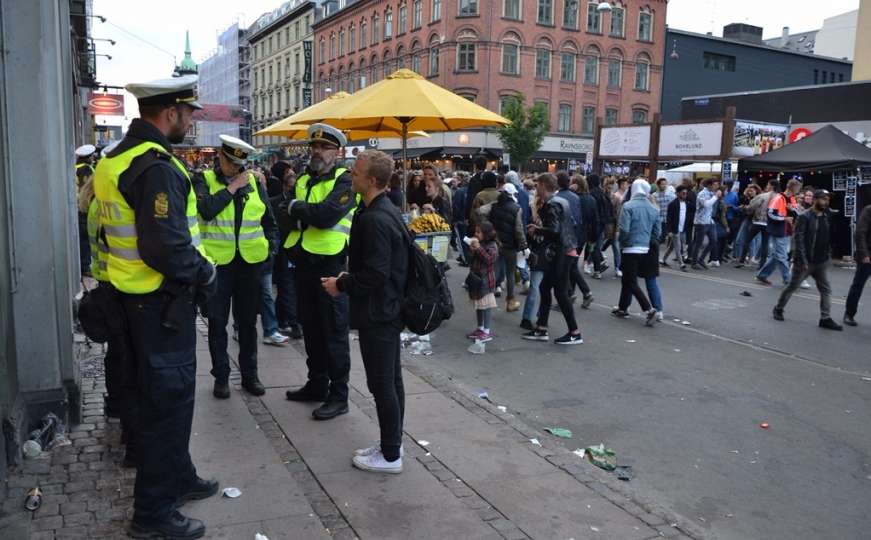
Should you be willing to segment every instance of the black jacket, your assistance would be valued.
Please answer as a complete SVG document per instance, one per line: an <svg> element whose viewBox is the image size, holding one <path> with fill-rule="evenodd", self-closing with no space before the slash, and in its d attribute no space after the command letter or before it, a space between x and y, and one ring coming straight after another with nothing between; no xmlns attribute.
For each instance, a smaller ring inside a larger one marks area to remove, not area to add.
<svg viewBox="0 0 871 540"><path fill-rule="evenodd" d="M667 231L672 234L678 234L679 230L680 208L680 203L682 202L686 203L686 209L684 227L684 232L686 232L693 227L695 212L695 206L690 204L688 200L682 201L678 198L676 198L667 206L667 218L666 223Z"/></svg>
<svg viewBox="0 0 871 540"><path fill-rule="evenodd" d="M598 237L600 230L597 205L595 199L588 193L579 194L581 205L581 210L583 227L581 228L583 234L577 239L579 248L588 242L594 242Z"/></svg>
<svg viewBox="0 0 871 540"><path fill-rule="evenodd" d="M400 310L404 294L408 270L409 241L407 232L402 227L399 211L385 195L381 194L373 200L368 207L361 204L353 219L349 249L348 272L339 279L337 284L340 291L347 293L350 298L350 324L352 328L361 329L382 325L402 326Z"/></svg>
<svg viewBox="0 0 871 540"><path fill-rule="evenodd" d="M522 236L522 216L519 204L515 202L511 195L506 192L501 192L496 202L491 205L489 215L489 220L495 229L502 248L506 250L515 251L525 248L525 243ZM521 234L518 239L518 232Z"/></svg>
<svg viewBox="0 0 871 540"><path fill-rule="evenodd" d="M857 263L861 263L864 258L871 256L871 205L866 205L862 211L858 220L855 232L855 251L854 258Z"/></svg>
<svg viewBox="0 0 871 540"><path fill-rule="evenodd" d="M590 193L595 201L597 206L597 213L600 226L602 226L615 223L616 221L614 214L613 205L610 196L605 193L601 188L595 187L590 190Z"/></svg>
<svg viewBox="0 0 871 540"><path fill-rule="evenodd" d="M568 252L577 247L574 224L571 219L569 203L564 199L553 195L544 205L539 212L541 225L536 231L532 238L532 244L537 256L536 269L544 271L552 260L563 256Z"/></svg>
<svg viewBox="0 0 871 540"><path fill-rule="evenodd" d="M167 155L156 151L149 151L134 159L127 170L120 175L118 187L120 192L135 213L135 223L138 239L137 247L143 261L150 267L164 275L166 279L188 285L207 284L212 278L215 269L192 244L186 212L188 196L192 188L191 183L178 169ZM125 137L108 156L116 156L144 142L155 142L171 153L171 145L163 134L152 124L137 118L132 121ZM166 208L163 200L168 200L168 211L156 212L156 207Z"/></svg>
<svg viewBox="0 0 871 540"><path fill-rule="evenodd" d="M820 264L829 260L831 252L830 241L831 228L829 212L825 211L821 216L811 209L798 216L796 223L794 234L795 247L793 257L797 266L804 267L810 264Z"/></svg>

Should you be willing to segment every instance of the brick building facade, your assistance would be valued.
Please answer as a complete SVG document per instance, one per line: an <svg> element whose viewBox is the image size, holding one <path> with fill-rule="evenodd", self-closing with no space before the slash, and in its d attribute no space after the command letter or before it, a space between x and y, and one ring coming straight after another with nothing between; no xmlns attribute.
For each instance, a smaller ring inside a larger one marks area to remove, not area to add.
<svg viewBox="0 0 871 540"><path fill-rule="evenodd" d="M331 9L329 2L314 24L315 100L323 99L329 91L355 91L382 78L400 67L411 68L438 84L498 113L503 99L522 91L528 101L547 104L554 136L592 138L597 117L610 124L648 121L659 109L667 0L627 0L611 2L611 12L599 12L596 0L357 0Z"/></svg>

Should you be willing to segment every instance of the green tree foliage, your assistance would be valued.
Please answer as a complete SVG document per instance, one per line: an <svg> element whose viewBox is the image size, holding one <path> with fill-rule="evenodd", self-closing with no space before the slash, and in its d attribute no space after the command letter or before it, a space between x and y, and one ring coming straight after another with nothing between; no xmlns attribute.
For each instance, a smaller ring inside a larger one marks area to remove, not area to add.
<svg viewBox="0 0 871 540"><path fill-rule="evenodd" d="M530 107L525 106L526 97L522 94L518 94L512 99L508 99L503 106L502 115L511 121L510 125L499 127L498 135L502 143L504 151L510 154L511 162L521 170L537 150L541 147L544 138L550 129L550 123L546 106L541 103L537 103Z"/></svg>

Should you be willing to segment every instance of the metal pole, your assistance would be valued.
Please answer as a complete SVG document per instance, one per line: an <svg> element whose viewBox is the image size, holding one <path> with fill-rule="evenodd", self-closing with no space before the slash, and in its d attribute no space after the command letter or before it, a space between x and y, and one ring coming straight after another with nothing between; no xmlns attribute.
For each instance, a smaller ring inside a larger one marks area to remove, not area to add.
<svg viewBox="0 0 871 540"><path fill-rule="evenodd" d="M401 118L402 126L402 159L403 177L402 181L403 191L403 212L408 212L407 193L408 182L407 159L407 149L408 123L409 119Z"/></svg>

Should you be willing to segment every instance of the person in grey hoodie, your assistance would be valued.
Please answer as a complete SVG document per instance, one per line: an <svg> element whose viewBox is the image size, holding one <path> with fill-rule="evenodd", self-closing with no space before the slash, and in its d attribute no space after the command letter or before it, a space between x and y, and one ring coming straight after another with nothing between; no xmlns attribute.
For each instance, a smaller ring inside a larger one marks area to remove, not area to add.
<svg viewBox="0 0 871 540"><path fill-rule="evenodd" d="M638 179L633 182L631 189L631 199L624 204L618 225L620 242L622 253L621 264L622 276L620 300L617 308L611 313L618 318L628 318L628 309L633 297L637 300L646 315L646 326L655 325L657 312L651 305L646 295L639 286L637 279L647 263L651 240L659 237L661 226L658 209L649 201L650 185L646 180Z"/></svg>

